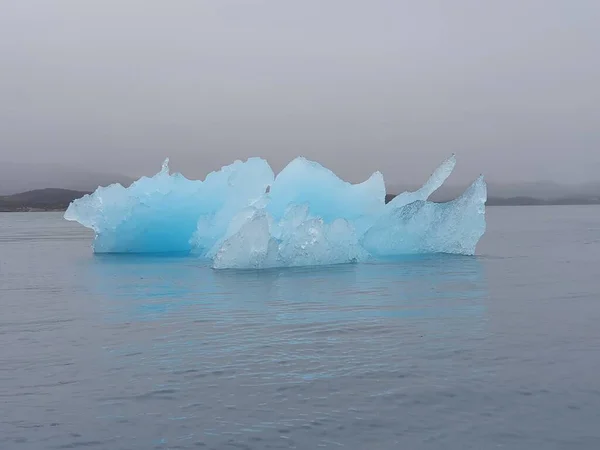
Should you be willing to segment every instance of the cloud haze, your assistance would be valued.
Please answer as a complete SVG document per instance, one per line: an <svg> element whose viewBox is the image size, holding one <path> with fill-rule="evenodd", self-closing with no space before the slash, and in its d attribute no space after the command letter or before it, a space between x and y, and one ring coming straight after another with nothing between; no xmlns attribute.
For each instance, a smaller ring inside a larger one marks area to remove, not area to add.
<svg viewBox="0 0 600 450"><path fill-rule="evenodd" d="M320 161L348 179L359 180L380 168L390 183L421 181L444 158L454 151L460 156L455 179L460 182L483 173L494 180L554 179L560 181L597 180L600 167L600 2L594 0L548 0L362 1L352 0L252 1L4 0L0 10L0 162L50 162L135 175L157 171L164 156L170 156L175 168L196 177L238 158L264 156L278 169L299 153Z"/></svg>

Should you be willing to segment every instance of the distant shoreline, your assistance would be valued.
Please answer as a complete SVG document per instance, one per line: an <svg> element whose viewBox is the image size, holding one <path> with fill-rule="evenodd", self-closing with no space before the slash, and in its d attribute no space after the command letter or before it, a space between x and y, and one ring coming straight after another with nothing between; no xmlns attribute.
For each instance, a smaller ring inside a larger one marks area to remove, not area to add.
<svg viewBox="0 0 600 450"><path fill-rule="evenodd" d="M72 201L90 193L88 192L59 189L42 189L6 196L0 196L0 212L64 212ZM506 198L490 196L485 205L490 207L501 206L571 206L600 205L600 197L593 196L587 197L570 197L550 199L542 199L524 196ZM392 200L396 195L388 194L385 199L386 203Z"/></svg>
<svg viewBox="0 0 600 450"><path fill-rule="evenodd" d="M62 209L43 209L35 208L13 209L4 209L0 208L0 213L42 213L51 212L60 213L60 212L64 213L66 210L66 208Z"/></svg>
<svg viewBox="0 0 600 450"><path fill-rule="evenodd" d="M497 207L532 207L555 206L600 206L600 202L590 203L563 203L558 202L554 203L532 203L528 204L520 203L486 203L486 207L496 208ZM24 207L21 209L6 209L0 208L0 213L43 213L48 212L63 213L67 210L68 206L63 208L57 209L30 208Z"/></svg>

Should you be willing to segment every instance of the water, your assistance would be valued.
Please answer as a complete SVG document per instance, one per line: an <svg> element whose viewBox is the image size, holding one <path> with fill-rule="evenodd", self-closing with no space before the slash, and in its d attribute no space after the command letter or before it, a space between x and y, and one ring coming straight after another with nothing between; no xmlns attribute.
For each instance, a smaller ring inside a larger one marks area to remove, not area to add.
<svg viewBox="0 0 600 450"><path fill-rule="evenodd" d="M217 272L190 258L93 257L90 248L91 234L76 225L62 221L59 213L0 214L0 448L8 450L88 448L118 450L179 449L498 449L600 449L600 208L594 207L488 208L488 229L475 258L445 256L410 258L398 262L259 272Z"/></svg>

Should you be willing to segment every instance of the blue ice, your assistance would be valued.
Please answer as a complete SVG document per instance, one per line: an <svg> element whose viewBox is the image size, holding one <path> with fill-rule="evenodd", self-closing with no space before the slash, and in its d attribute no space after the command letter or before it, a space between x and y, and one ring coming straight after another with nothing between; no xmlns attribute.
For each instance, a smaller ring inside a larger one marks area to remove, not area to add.
<svg viewBox="0 0 600 450"><path fill-rule="evenodd" d="M93 193L74 201L65 213L65 218L95 230L93 248L96 253L171 253L192 254L209 259L215 269L253 269L350 263L410 254L441 253L472 255L486 227L485 219L486 185L481 176L459 198L447 203L428 202L428 197L441 186L451 173L456 163L454 155L441 164L419 191L401 193L386 205L384 177L378 171L361 184L348 183L320 164L300 157L293 160L276 176L267 162L259 157L236 162L210 174L203 180L189 180L179 173L171 174L166 159L161 171L151 178L143 177L127 188L117 184L99 188Z"/></svg>

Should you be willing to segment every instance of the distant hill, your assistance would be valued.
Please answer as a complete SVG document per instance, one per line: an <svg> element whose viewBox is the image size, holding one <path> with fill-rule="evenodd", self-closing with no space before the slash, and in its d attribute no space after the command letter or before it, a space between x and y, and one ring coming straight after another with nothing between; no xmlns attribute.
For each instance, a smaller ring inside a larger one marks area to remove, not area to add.
<svg viewBox="0 0 600 450"><path fill-rule="evenodd" d="M582 196L578 197L566 197L550 199L542 199L530 197L513 197L509 198L489 197L486 203L487 206L525 206L548 205L600 205L600 196Z"/></svg>
<svg viewBox="0 0 600 450"><path fill-rule="evenodd" d="M22 163L0 162L0 195L10 195L23 192L51 188L80 191L93 191L99 186L104 186L114 183L120 183L126 186L130 185L134 180L124 175L81 170L75 168L52 164L30 164Z"/></svg>
<svg viewBox="0 0 600 450"><path fill-rule="evenodd" d="M58 211L66 210L70 202L88 193L89 192L50 188L35 190L7 196L0 196L0 212L31 211Z"/></svg>

